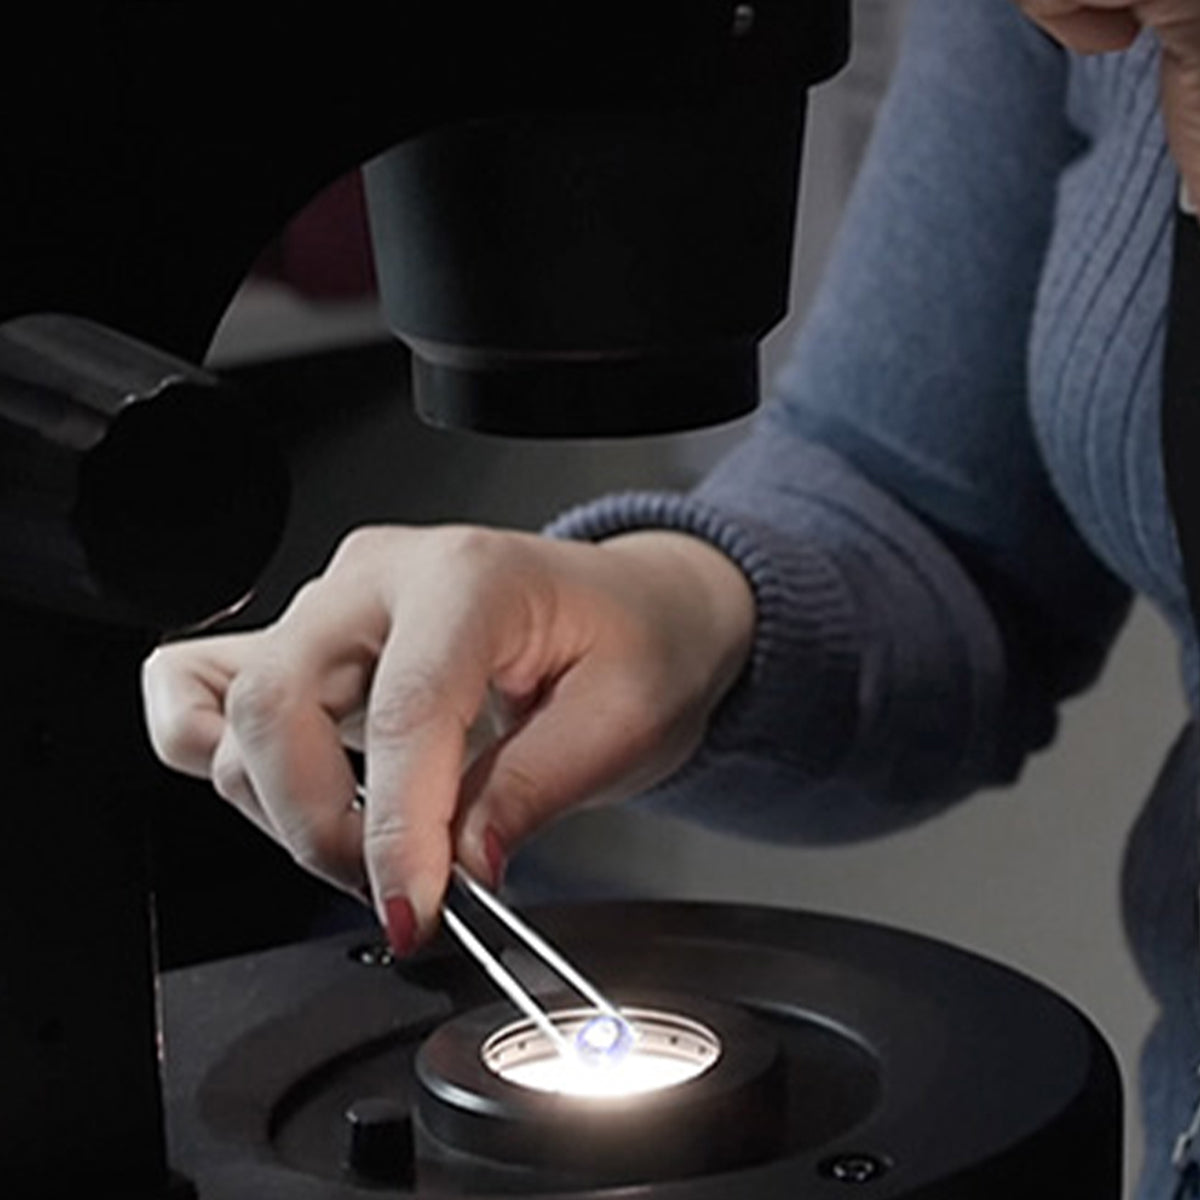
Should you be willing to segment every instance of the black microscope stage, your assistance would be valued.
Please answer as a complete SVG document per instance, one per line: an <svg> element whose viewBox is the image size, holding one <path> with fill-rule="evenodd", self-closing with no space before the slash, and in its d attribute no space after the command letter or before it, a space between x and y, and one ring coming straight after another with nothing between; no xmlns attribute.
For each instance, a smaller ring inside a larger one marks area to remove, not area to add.
<svg viewBox="0 0 1200 1200"><path fill-rule="evenodd" d="M518 1014L501 1003L477 966L448 943L436 944L410 963L393 964L383 948L352 934L167 974L163 981L169 1145L172 1165L205 1200L355 1200L374 1195L627 1195L699 1200L735 1195L768 1199L863 1197L1117 1199L1121 1183L1121 1096L1114 1056L1087 1018L1056 994L1004 967L922 937L848 919L751 907L624 901L549 908L532 913L535 924L619 1001L683 1014L713 1028L723 1041L722 1059L696 1080L607 1107L528 1091L481 1066L480 1044Z"/></svg>

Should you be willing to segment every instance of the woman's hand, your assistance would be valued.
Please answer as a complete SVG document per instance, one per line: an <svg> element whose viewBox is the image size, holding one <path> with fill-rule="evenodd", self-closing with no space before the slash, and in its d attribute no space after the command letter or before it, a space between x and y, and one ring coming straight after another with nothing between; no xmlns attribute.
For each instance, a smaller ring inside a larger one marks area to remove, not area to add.
<svg viewBox="0 0 1200 1200"><path fill-rule="evenodd" d="M705 542L679 533L636 532L593 545L467 527L397 528L360 529L342 543L325 573L302 589L276 624L261 631L176 643L157 650L144 665L144 693L151 743L168 766L212 780L217 791L319 876L373 901L397 951L404 954L431 932L453 858L494 883L507 853L524 837L576 802L627 796L667 777L696 749L712 710L741 670L750 648L754 616L751 590L735 564ZM507 732L470 759L467 737L493 700L506 711ZM345 747L366 752L366 805L355 806L355 780Z"/></svg>
<svg viewBox="0 0 1200 1200"><path fill-rule="evenodd" d="M1200 203L1200 0L1091 0L1086 5L1069 0L1017 0L1018 5L1039 25L1069 48L1088 54L1122 49L1130 44L1144 27L1156 31L1162 46L1162 102L1169 143L1192 203Z"/></svg>

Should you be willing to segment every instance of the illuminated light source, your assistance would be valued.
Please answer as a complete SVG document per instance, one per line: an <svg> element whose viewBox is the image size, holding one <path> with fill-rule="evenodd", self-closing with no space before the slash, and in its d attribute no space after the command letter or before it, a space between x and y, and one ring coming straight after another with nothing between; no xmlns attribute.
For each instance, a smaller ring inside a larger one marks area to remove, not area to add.
<svg viewBox="0 0 1200 1200"><path fill-rule="evenodd" d="M466 1010L440 1024L424 1039L416 1058L415 1128L419 1131L419 1155L454 1182L460 1194L555 1192L684 1178L765 1160L778 1151L788 1111L786 1060L771 1024L743 1007L691 994L656 991L614 995L615 1011L560 993L539 996L539 1014L516 1014L507 1002ZM626 1029L605 1023L617 1013Z"/></svg>
<svg viewBox="0 0 1200 1200"><path fill-rule="evenodd" d="M637 1095L664 1090L697 1078L714 1066L721 1056L721 1040L711 1029L690 1017L658 1010L624 1009L623 1019L587 1008L551 1012L551 1019L570 1048L566 1053L529 1019L520 1020L498 1030L485 1040L480 1053L485 1066L506 1082L534 1091L597 1099Z"/></svg>

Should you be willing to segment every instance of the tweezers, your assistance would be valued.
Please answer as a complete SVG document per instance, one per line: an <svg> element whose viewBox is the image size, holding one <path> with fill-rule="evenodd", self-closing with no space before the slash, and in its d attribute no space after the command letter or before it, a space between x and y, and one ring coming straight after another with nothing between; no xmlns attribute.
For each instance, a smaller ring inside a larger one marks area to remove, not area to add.
<svg viewBox="0 0 1200 1200"><path fill-rule="evenodd" d="M452 867L452 886L447 892L441 914L444 925L505 995L549 1040L562 1054L574 1054L574 1049L546 1011L520 981L484 943L465 918L459 905L455 885L488 912L533 953L540 963L551 970L602 1015L625 1023L617 1007L554 947L493 894L471 877L460 864Z"/></svg>
<svg viewBox="0 0 1200 1200"><path fill-rule="evenodd" d="M547 1013L520 981L485 944L457 904L456 887L489 913L532 952L537 958L597 1010L598 1014L626 1024L617 1007L555 948L492 893L472 878L460 864L452 866L451 883L444 898L441 913L443 924L504 994L541 1031L560 1053L573 1054L574 1049ZM353 802L354 807L361 809L366 803L366 788L358 782Z"/></svg>

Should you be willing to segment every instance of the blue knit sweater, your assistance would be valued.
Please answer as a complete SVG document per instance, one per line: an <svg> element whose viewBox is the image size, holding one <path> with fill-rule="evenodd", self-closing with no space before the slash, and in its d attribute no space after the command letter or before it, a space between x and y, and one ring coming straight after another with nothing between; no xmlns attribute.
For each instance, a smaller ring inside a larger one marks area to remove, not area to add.
<svg viewBox="0 0 1200 1200"><path fill-rule="evenodd" d="M700 756L646 802L743 834L811 840L865 835L924 818L948 802L1015 777L1029 754L1053 738L1057 705L1095 679L1136 592L1150 598L1179 634L1186 687L1194 711L1200 691L1197 648L1163 483L1159 437L1160 378L1176 173L1166 150L1157 101L1157 44L1147 34L1125 53L1086 59L1063 52L1004 0L916 0L898 68L817 301L753 433L691 494L613 495L565 515L550 532L593 539L633 527L668 526L708 537L741 564L757 594L758 622L753 662L718 714ZM1140 964L1164 1007L1144 1069L1148 1160L1140 1196L1169 1197L1169 1143L1189 1115L1200 1052L1200 966L1195 913L1198 864L1196 744L1183 739L1136 828L1125 871L1126 914Z"/></svg>

